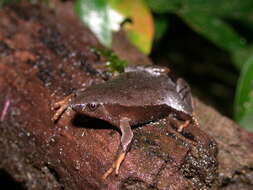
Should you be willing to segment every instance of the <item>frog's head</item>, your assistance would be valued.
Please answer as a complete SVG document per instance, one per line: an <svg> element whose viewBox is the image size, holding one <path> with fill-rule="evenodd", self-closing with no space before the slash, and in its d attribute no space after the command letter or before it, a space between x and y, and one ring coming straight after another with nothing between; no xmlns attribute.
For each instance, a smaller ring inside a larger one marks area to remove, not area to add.
<svg viewBox="0 0 253 190"><path fill-rule="evenodd" d="M76 103L71 105L71 108L76 112L80 114L88 116L94 118L100 119L108 122L111 123L111 119L110 115L105 108L105 106L101 103L95 102L91 102L89 103Z"/></svg>

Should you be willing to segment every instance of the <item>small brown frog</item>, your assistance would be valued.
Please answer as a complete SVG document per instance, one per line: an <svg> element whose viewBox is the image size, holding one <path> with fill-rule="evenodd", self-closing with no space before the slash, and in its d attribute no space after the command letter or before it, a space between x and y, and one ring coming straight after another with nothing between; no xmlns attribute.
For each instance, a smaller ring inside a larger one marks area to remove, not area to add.
<svg viewBox="0 0 253 190"><path fill-rule="evenodd" d="M169 75L169 71L168 68L156 66L139 66L135 67L130 67L125 70L125 72L114 78L103 83L91 86L84 90L77 91L77 92L54 104L54 108L58 109L52 119L56 122L67 109L71 109L78 113L106 121L120 129L122 135L121 138L120 151L115 161L111 167L103 176L104 179L114 171L118 174L120 166L124 159L133 139L133 134L131 126L157 120L172 114L178 119L184 121L183 125L178 126L178 131L180 132L192 122L198 126L197 120L195 118L193 112L192 97L189 85L184 80L180 78L174 82Z"/></svg>

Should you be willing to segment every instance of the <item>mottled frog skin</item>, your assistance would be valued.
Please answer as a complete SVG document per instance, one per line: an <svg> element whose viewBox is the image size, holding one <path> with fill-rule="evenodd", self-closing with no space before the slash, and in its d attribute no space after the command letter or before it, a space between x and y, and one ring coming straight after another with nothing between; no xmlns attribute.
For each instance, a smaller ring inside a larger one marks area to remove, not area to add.
<svg viewBox="0 0 253 190"><path fill-rule="evenodd" d="M171 79L169 69L164 67L154 66L147 65L149 66L142 66L128 67L125 72L114 78L103 83L94 85L89 87L84 90L80 90L62 100L62 101L56 103L54 107L58 109L53 118L56 122L64 112L68 109L74 110L75 112L106 121L121 130L122 134L121 139L120 152L116 160L111 167L103 176L105 179L114 169L117 175L121 163L124 159L129 148L133 137L131 126L157 120L166 116L173 114L177 119L185 121L183 125L178 127L178 131L181 131L188 126L190 122L196 123L193 113L192 97L190 87L184 80L180 78L175 81Z"/></svg>

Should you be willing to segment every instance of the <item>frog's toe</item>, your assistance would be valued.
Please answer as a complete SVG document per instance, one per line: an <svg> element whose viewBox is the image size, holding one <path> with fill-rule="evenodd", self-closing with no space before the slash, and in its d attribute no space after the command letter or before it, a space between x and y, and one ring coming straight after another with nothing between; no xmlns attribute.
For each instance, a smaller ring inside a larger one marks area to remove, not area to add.
<svg viewBox="0 0 253 190"><path fill-rule="evenodd" d="M126 152L122 152L119 156L117 160L115 162L115 174L118 175L120 166L121 164L125 158L126 154Z"/></svg>
<svg viewBox="0 0 253 190"><path fill-rule="evenodd" d="M67 109L68 105L61 105L61 106L57 108L59 108L56 112L52 118L52 120L56 122L66 109Z"/></svg>
<svg viewBox="0 0 253 190"><path fill-rule="evenodd" d="M120 166L124 159L125 159L126 153L127 152L124 152L120 153L117 159L118 160L115 160L111 167L108 169L102 177L102 179L106 179L115 169L115 174L118 175Z"/></svg>
<svg viewBox="0 0 253 190"><path fill-rule="evenodd" d="M115 169L115 165L113 164L104 174L102 177L102 179L106 179L114 170Z"/></svg>
<svg viewBox="0 0 253 190"><path fill-rule="evenodd" d="M184 128L186 128L190 125L190 121L188 120L187 119L184 123L179 126L177 131L180 132L182 132Z"/></svg>
<svg viewBox="0 0 253 190"><path fill-rule="evenodd" d="M57 109L64 106L68 104L71 100L69 96L68 96L62 100L55 103L54 103L52 107L55 109Z"/></svg>
<svg viewBox="0 0 253 190"><path fill-rule="evenodd" d="M70 95L66 97L62 100L57 102L52 105L52 109L57 110L53 117L52 118L53 121L57 121L61 115L65 112L66 109L68 108L73 96L73 94Z"/></svg>
<svg viewBox="0 0 253 190"><path fill-rule="evenodd" d="M62 105L62 101L58 101L60 102L57 102L52 105L52 109L57 109Z"/></svg>

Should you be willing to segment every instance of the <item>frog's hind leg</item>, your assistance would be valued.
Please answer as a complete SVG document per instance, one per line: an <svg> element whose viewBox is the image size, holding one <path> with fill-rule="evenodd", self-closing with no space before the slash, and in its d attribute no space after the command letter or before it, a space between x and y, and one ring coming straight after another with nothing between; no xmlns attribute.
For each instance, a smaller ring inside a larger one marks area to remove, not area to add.
<svg viewBox="0 0 253 190"><path fill-rule="evenodd" d="M71 100L73 96L74 95L70 95L64 98L64 99L53 104L52 108L54 109L58 109L57 110L53 117L52 118L53 121L57 121L59 118L65 111L68 107Z"/></svg>
<svg viewBox="0 0 253 190"><path fill-rule="evenodd" d="M181 132L182 132L184 128L186 128L190 125L191 121L191 120L186 120L183 124L179 125L178 130L176 131ZM193 115L192 118L192 123L193 121L194 126L199 127L200 127L200 125L197 118L196 117L195 113L191 114Z"/></svg>
<svg viewBox="0 0 253 190"><path fill-rule="evenodd" d="M186 120L183 124L179 125L178 129L177 130L178 132L182 132L184 128L187 128L190 124L190 120Z"/></svg>
<svg viewBox="0 0 253 190"><path fill-rule="evenodd" d="M121 139L120 151L117 157L117 158L112 165L106 172L103 176L102 178L105 179L115 170L115 174L118 175L119 169L121 164L125 158L126 154L128 151L130 147L133 137L133 133L131 127L129 123L129 119L127 118L122 118L120 121L120 129L122 134Z"/></svg>

